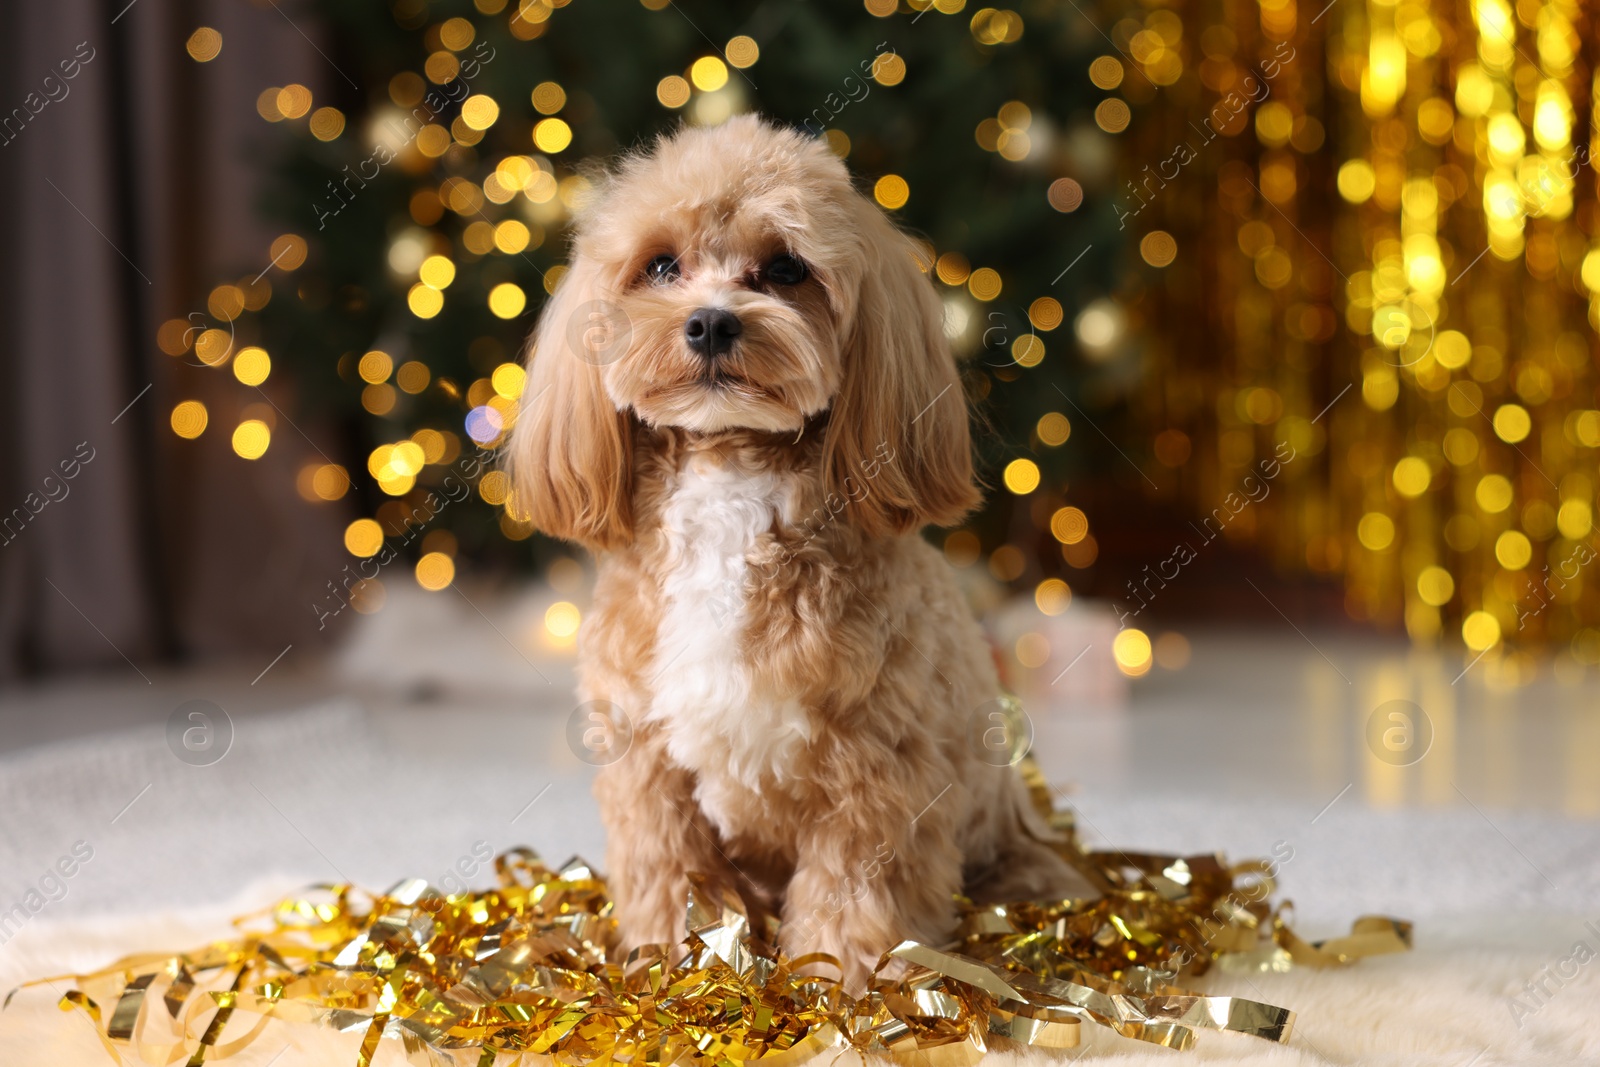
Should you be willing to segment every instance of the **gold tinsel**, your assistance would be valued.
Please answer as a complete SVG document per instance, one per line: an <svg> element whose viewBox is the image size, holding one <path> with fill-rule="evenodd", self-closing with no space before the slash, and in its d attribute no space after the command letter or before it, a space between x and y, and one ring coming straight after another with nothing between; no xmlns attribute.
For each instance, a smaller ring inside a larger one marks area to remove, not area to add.
<svg viewBox="0 0 1600 1067"><path fill-rule="evenodd" d="M1286 1043L1295 1018L1292 1010L1238 998L1199 995L1175 983L1211 967L1281 970L1296 964L1321 966L1410 947L1410 924L1378 916L1361 919L1347 938L1314 944L1300 940L1267 901L1273 887L1269 864L1226 864L1220 857L1087 852L1078 847L1069 812L1049 812L1064 855L1104 890L1101 898L981 906L961 901L961 924L952 942L937 947L906 941L888 952L862 995L851 995L834 978L838 963L823 955L790 960L771 948L777 928L754 929L737 899L690 888L684 942L618 953L612 903L602 877L579 859L553 871L525 848L497 856L494 889L447 895L417 879L372 897L346 884L321 886L236 922L241 935L190 952L129 956L96 973L41 980L74 982L60 1007L87 1013L115 1062L120 1044L153 1066L225 1058L250 1045L273 1020L363 1034L355 1063L367 1067L383 1039L398 1041L413 1064L455 1063L450 1050L475 1050L479 1067L522 1062L522 1054L549 1055L563 1063L795 1064L832 1048L850 1048L928 1067L966 1067L988 1050L1027 1045L1060 1049L1077 1045L1082 1022L1101 1024L1129 1037L1179 1049L1190 1048L1199 1029L1229 1030ZM1025 765L1037 801L1048 811L1047 792L1035 769Z"/></svg>
<svg viewBox="0 0 1600 1067"><path fill-rule="evenodd" d="M1156 480L1198 515L1197 549L1217 535L1263 546L1281 568L1343 578L1350 617L1404 627L1417 642L1464 646L1491 682L1515 683L1530 676L1529 647L1564 651L1566 663L1600 664L1600 582L1594 573L1600 401L1596 330L1600 325L1600 189L1591 155L1596 133L1595 9L1572 0L1351 0L1303 5L1274 0L1248 6L1189 0L1133 12L1110 31L1130 69L1117 91L1142 108L1129 128L1129 177L1117 200L1131 239L1177 245L1158 258L1146 253L1148 288L1135 309L1150 346L1145 385L1132 398L1150 431Z"/></svg>

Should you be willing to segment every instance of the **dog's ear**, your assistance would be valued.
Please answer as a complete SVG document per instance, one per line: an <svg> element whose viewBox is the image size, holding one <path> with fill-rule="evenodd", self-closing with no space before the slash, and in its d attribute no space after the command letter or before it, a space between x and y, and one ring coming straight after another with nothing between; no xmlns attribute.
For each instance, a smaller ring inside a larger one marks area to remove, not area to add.
<svg viewBox="0 0 1600 1067"><path fill-rule="evenodd" d="M631 419L612 404L602 381L605 366L621 355L627 345L627 323L618 305L607 298L594 263L576 252L571 267L544 308L526 358L527 382L503 462L511 481L513 512L547 534L598 549L615 547L630 541L633 448Z"/></svg>
<svg viewBox="0 0 1600 1067"><path fill-rule="evenodd" d="M847 502L851 521L874 537L906 532L928 525L954 525L981 500L974 480L966 398L944 333L942 309L919 248L873 205L857 196L858 231L865 251L857 305L842 353L842 383L832 405L823 449L829 489Z"/></svg>

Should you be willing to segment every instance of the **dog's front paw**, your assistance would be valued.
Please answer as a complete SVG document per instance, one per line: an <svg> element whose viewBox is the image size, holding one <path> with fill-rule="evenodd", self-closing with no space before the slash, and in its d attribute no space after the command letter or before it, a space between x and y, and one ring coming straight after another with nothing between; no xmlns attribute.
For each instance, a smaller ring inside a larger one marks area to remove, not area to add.
<svg viewBox="0 0 1600 1067"><path fill-rule="evenodd" d="M821 954L837 960L846 990L859 994L888 951L905 939L938 942L947 917L938 907L927 912L909 911L887 891L848 900L835 909L828 900L808 911L792 912L779 930L779 944L790 960ZM889 960L879 973L892 980L902 968L899 961ZM832 970L824 962L802 967L802 972L826 975Z"/></svg>

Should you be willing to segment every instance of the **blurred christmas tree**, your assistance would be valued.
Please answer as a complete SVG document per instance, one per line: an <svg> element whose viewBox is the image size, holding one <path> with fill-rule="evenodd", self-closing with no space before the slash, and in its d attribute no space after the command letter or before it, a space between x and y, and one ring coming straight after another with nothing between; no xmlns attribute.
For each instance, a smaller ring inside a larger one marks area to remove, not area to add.
<svg viewBox="0 0 1600 1067"><path fill-rule="evenodd" d="M332 79L333 100L321 101L302 85L265 88L257 109L288 141L283 172L266 212L291 231L272 248L278 269L264 282L217 289L211 309L239 342L211 359L255 385L274 360L291 371L300 410L341 428L342 456L306 456L300 492L311 500L355 499L366 516L347 531L346 546L359 558L387 549L418 561L417 580L435 589L451 581L457 551L481 561L519 560L531 531L504 511L504 479L472 458L500 443L522 383L519 352L543 299L561 277L567 220L588 189L585 166L685 122L709 124L751 109L825 137L877 199L930 245L955 347L969 356L968 389L988 412L992 431L979 436L986 473L1013 492L994 492L988 511L948 544L954 557L1017 541L999 576L1040 578L1033 556L1052 516L1012 508L1024 494L1064 479L1075 368L1059 326L1104 289L1118 246L1115 214L1081 209L1085 188L1112 182L1112 156L1088 68L1106 42L1072 5L966 10L964 0L777 2L738 12L732 6L487 0L400 0L386 8L360 0L325 0L318 9L332 36L331 61L354 85ZM184 347L194 335L178 328L163 343ZM1065 563L1054 551L1041 564L1047 576Z"/></svg>

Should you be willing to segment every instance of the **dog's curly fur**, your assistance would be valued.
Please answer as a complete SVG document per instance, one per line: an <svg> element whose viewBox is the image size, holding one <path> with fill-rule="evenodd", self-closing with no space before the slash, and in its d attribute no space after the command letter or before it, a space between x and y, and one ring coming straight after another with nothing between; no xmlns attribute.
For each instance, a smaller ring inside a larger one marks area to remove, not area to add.
<svg viewBox="0 0 1600 1067"><path fill-rule="evenodd" d="M528 359L528 383L508 451L515 505L543 531L587 545L599 560L595 600L580 636L581 696L618 706L634 727L631 749L600 771L595 787L609 835L607 857L623 938L631 944L672 941L682 935L687 876L694 871L782 916L781 945L790 955L830 952L857 984L886 950L905 937L939 942L950 934L957 891L1000 898L1085 891L1074 872L1040 841L1014 770L985 759L972 725L999 688L989 649L942 557L917 534L925 524L953 525L977 503L965 399L943 331L941 308L919 248L852 187L846 167L820 141L743 116L714 129L686 129L619 163L580 218L570 268L543 314ZM743 327L730 352L708 360L685 341L686 318L702 306L733 311ZM805 264L805 279L786 285L764 272L782 254ZM653 278L646 268L662 256L676 265Z"/></svg>

